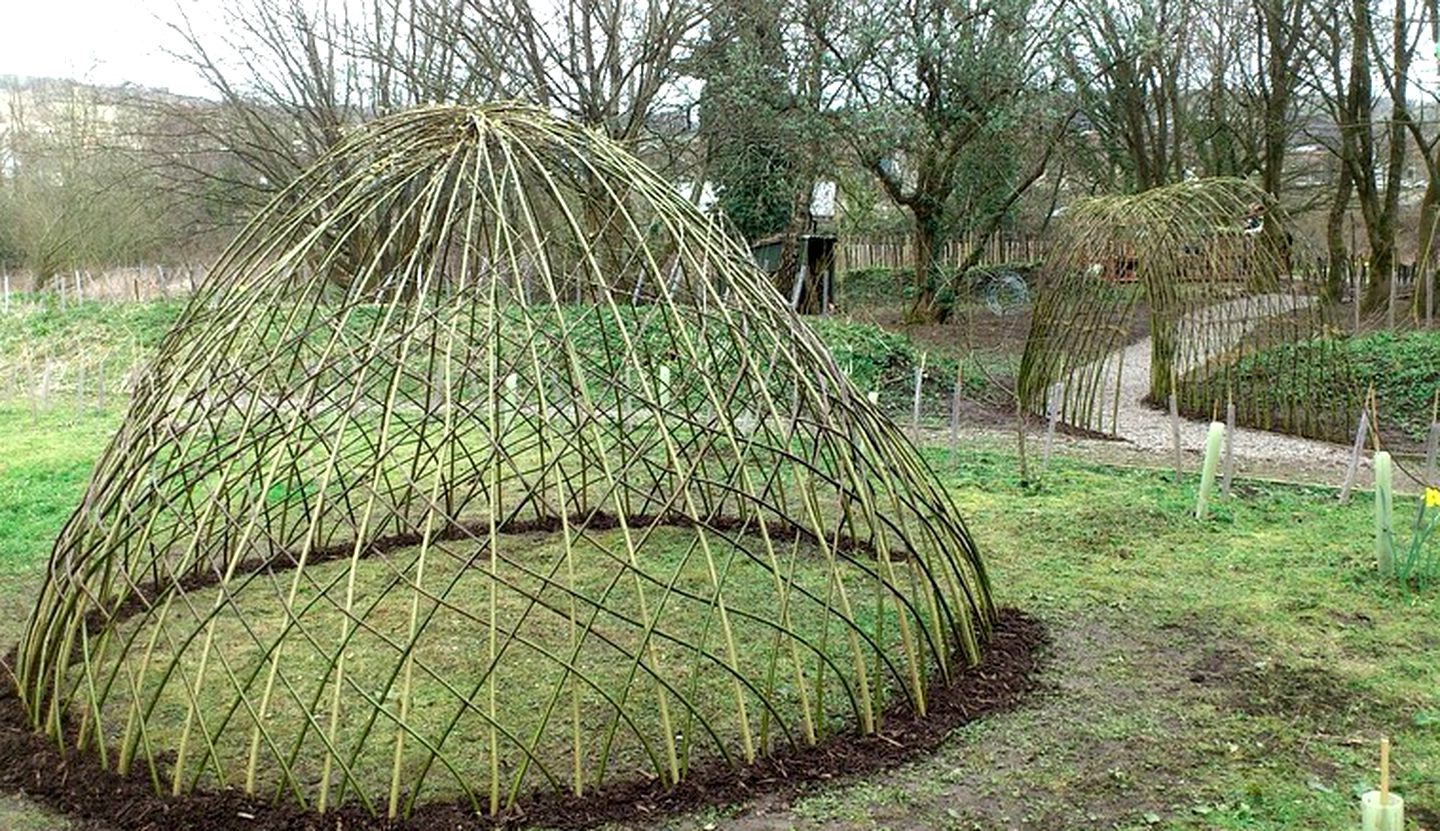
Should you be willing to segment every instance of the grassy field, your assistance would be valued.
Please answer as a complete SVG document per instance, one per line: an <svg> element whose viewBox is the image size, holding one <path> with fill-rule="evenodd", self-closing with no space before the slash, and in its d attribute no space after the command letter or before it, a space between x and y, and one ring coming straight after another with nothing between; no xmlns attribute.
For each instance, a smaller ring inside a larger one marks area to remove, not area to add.
<svg viewBox="0 0 1440 831"><path fill-rule="evenodd" d="M501 724L499 776L506 794L570 787L571 772L590 789L609 770L609 781L664 775L664 726L656 717L660 688L634 666L638 654L664 670L665 696L683 740L675 750L684 769L714 763L743 746L732 681L708 590L707 559L696 552L695 531L661 526L650 530L646 565L674 578L648 653L641 647L643 608L629 574L615 563L625 544L620 530L592 531L567 551L558 532L506 535L498 552L496 604L504 656L494 677ZM293 637L284 653L285 669L269 709L257 781L262 794L304 790L311 797L326 755L322 736L297 713L324 710L336 677L330 641L341 628L343 588L352 592L362 626L346 648L345 676L379 700L406 698L409 726L427 743L409 739L400 773L407 795L428 772L421 799L484 801L489 759L485 719L465 707L489 689L483 647L485 604L492 591L486 546L468 541L429 548L424 572L426 588L445 597L445 604L416 601L425 633L413 652L413 686L398 679L396 649L406 638L413 594L398 582L415 571L418 545L362 560L347 584L348 560L311 565L298 592L298 624L308 637ZM789 653L759 621L774 618L774 574L718 537L708 549L725 571L725 602L736 628L734 670L767 694L768 709L751 697L745 726L759 746L787 747L809 715L821 736L854 724L858 681L840 622L822 604L829 574L819 548L807 544L797 553L790 613L796 634L824 651L823 674L820 653L799 658L814 713L802 715ZM242 709L224 732L213 723L236 708L235 678L264 677L269 645L287 619L283 572L274 585L262 577L233 590L227 600L238 612L213 628L215 655L224 655L227 672L213 671L197 702L217 735L209 752L192 754L184 776L206 788L243 781L253 738ZM349 690L340 724L329 740L346 751L345 791L388 794L397 731ZM145 672L140 648L107 663L100 672L146 678L141 702L155 698L147 739L157 750L177 748L188 710L187 690L178 683L160 684L158 667ZM196 622L179 612L159 623L127 621L121 632L143 644L163 629L153 660L162 667ZM900 650L894 606L856 605L856 625L892 656ZM881 704L901 693L893 673L878 663L867 671ZM850 597L871 598L877 590L856 568L841 571ZM120 694L106 702L111 727L126 724L133 698ZM189 595L198 610L216 606L218 588ZM544 578L574 588L575 623L565 615L568 597ZM198 660L193 649L180 660L183 675L194 679ZM556 663L563 657L589 682L578 683ZM628 704L622 721L600 690ZM590 635L573 656L571 638L583 627ZM445 764L431 764L430 746L443 747ZM246 692L253 707L260 685L253 680ZM159 776L168 781L175 764L167 761ZM651 610L659 593L650 588Z"/></svg>
<svg viewBox="0 0 1440 831"><path fill-rule="evenodd" d="M133 376L185 308L180 300L127 304L87 303L62 307L50 301L22 303L0 322L0 400L39 411L109 406L124 393ZM862 391L878 393L880 406L894 417L908 421L912 411L914 372L923 362L922 415L929 423L946 423L958 368L962 370L967 400L993 406L1012 407L1007 388L1017 368L1028 318L985 317L990 329L1002 324L1003 337L976 345L956 340L954 327L933 327L930 332L897 333L862 317L811 317L809 321L840 367ZM599 315L567 333L580 354L603 355L602 330L614 331L614 319ZM639 346L661 355L668 349L667 337L658 320L651 319ZM355 315L357 329L370 320L364 313Z"/></svg>
<svg viewBox="0 0 1440 831"><path fill-rule="evenodd" d="M819 828L1218 828L1233 829L1346 828L1354 825L1358 792L1374 785L1375 745L1382 731L1394 737L1395 789L1406 796L1414 827L1440 828L1440 594L1406 592L1375 577L1368 500L1340 507L1330 491L1245 483L1202 524L1191 517L1195 482L1174 486L1166 473L1115 469L1058 459L1041 486L1020 486L1013 459L1002 450L963 451L959 460L927 450L986 552L1001 603L1025 608L1049 623L1055 641L1045 661L1044 690L1022 709L959 729L938 753L862 781L827 783L792 801L761 800L653 823L650 827ZM0 409L0 639L14 640L53 537L81 492L89 467L121 415L113 410L76 419L56 413L33 422L27 408ZM13 795L0 800L0 828L66 829L67 822Z"/></svg>

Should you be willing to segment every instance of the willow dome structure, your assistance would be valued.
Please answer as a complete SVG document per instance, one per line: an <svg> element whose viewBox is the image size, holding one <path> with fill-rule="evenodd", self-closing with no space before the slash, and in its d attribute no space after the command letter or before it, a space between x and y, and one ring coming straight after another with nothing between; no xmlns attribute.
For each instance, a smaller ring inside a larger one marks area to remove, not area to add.
<svg viewBox="0 0 1440 831"><path fill-rule="evenodd" d="M167 336L58 544L17 657L18 691L35 729L174 793L229 787L322 810L344 803L393 817L440 798L493 813L540 789L581 795L608 781L651 777L674 784L698 764L738 763L850 729L869 733L888 710L925 714L927 694L977 658L995 618L983 565L953 505L900 432L861 397L742 250L646 167L600 135L519 105L427 108L384 118L353 132L242 232Z"/></svg>
<svg viewBox="0 0 1440 831"><path fill-rule="evenodd" d="M1353 426L1354 386L1344 345L1331 321L1332 314L1321 276L1292 232L1286 215L1267 193L1243 179L1221 178L1188 180L1135 194L1099 196L1079 200L1062 216L1038 276L1035 307L1018 378L1020 398L1031 412L1044 413L1053 408L1061 420L1090 430L1119 432L1119 397L1126 394L1125 373L1147 376L1146 398L1162 406L1173 392L1181 413L1202 418L1220 417L1233 402L1239 424L1318 438L1343 440ZM1143 314L1150 338L1148 354L1125 361L1125 348L1137 316Z"/></svg>

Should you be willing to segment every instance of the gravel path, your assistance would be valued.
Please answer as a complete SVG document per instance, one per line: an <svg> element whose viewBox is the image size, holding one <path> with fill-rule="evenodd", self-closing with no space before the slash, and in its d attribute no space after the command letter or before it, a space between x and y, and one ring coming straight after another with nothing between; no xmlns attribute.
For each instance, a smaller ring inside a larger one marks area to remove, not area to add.
<svg viewBox="0 0 1440 831"><path fill-rule="evenodd" d="M1149 392L1151 361L1151 341L1148 337L1109 356L1104 363L1103 417L1105 433L1110 431L1139 450L1155 453L1174 453L1169 412L1152 407L1144 401ZM1277 294L1238 299L1206 308L1181 323L1180 343L1191 339L1192 332L1203 329L1212 345L1211 354L1230 348L1267 319L1309 305L1309 299ZM1234 453L1237 460L1266 463L1267 468L1276 464L1301 463L1309 471L1333 469L1337 485L1343 479L1351 449L1326 442L1242 427L1234 431ZM1193 453L1202 452L1209 422L1180 418L1180 437L1182 450ZM1176 368L1182 373L1191 369L1200 356L1182 363ZM1119 406L1115 407L1117 364L1119 369ZM1118 413L1118 426L1111 421Z"/></svg>

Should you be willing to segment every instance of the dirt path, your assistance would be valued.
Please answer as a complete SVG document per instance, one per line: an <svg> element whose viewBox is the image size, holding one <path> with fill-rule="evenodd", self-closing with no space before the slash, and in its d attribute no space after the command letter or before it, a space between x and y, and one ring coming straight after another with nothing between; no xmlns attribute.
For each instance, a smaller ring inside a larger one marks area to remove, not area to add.
<svg viewBox="0 0 1440 831"><path fill-rule="evenodd" d="M1102 417L1105 429L1141 452L1160 455L1174 452L1170 414L1146 403L1150 385L1152 339L1145 338L1107 357L1103 365ZM1236 299L1202 310L1181 323L1178 343L1207 341L1208 351L1180 358L1177 368L1182 374L1210 356L1233 347L1267 320L1309 306L1309 299L1277 294ZM1265 466L1302 464L1309 479L1319 475L1338 484L1343 478L1350 456L1350 448L1324 442L1242 427L1234 431L1234 452L1238 461ZM1183 452L1202 452L1209 422L1180 418L1180 441Z"/></svg>

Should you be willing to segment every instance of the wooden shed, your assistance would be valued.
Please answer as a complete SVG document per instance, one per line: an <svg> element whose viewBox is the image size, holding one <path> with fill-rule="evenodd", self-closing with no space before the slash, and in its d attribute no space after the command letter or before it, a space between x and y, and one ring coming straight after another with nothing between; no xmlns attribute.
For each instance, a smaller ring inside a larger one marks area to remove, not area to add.
<svg viewBox="0 0 1440 831"><path fill-rule="evenodd" d="M764 238L751 244L752 255L759 266L771 276L777 288L790 299L791 308L800 314L827 314L834 299L835 256L837 240L835 234L816 232L800 234L793 237L795 246L794 267L785 270L786 235L780 234Z"/></svg>

